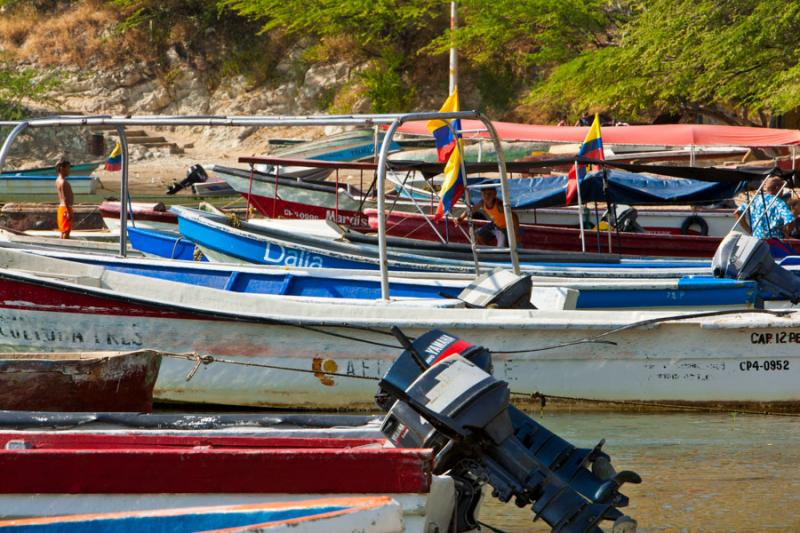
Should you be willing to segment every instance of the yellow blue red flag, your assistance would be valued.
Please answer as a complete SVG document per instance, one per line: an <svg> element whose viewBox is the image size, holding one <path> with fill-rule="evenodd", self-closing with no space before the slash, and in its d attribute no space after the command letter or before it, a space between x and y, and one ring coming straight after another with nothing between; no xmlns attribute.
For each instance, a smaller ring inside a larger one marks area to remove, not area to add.
<svg viewBox="0 0 800 533"><path fill-rule="evenodd" d="M122 159L121 146L119 141L117 141L114 148L111 153L105 165L105 170L113 171L120 170L122 163Z"/></svg>
<svg viewBox="0 0 800 533"><path fill-rule="evenodd" d="M438 156L438 162L443 163L449 160L451 154L455 148L457 142L448 123L452 123L452 127L457 133L461 128L460 118L451 121L439 120L430 120L425 127L433 134ZM457 86L443 104L439 111L442 112L460 112L458 91Z"/></svg>
<svg viewBox="0 0 800 533"><path fill-rule="evenodd" d="M604 159L603 145L600 127L599 116L595 114L594 120L578 152L578 156L582 156L600 160ZM586 174L587 169L587 165L576 162L569 171L566 193L566 205L571 204L576 195L579 184Z"/></svg>
<svg viewBox="0 0 800 533"><path fill-rule="evenodd" d="M446 214L450 212L455 203L461 198L464 192L464 178L462 172L462 162L461 149L456 141L444 171L445 178L439 191L440 200L434 218L436 222L440 221Z"/></svg>

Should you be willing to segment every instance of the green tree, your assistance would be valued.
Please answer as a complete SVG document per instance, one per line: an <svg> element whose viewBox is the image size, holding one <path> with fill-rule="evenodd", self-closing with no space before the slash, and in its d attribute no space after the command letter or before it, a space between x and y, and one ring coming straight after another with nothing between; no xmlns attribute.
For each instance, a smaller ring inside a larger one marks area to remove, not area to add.
<svg viewBox="0 0 800 533"><path fill-rule="evenodd" d="M9 64L0 63L0 118L8 120L18 120L26 115L24 101L39 102L48 101L47 94L58 85L58 77L53 74L44 77L36 70L31 68L17 71Z"/></svg>
<svg viewBox="0 0 800 533"><path fill-rule="evenodd" d="M661 114L707 114L733 124L766 124L772 115L797 108L800 103L800 4L792 0L650 0L640 3L635 16L615 31L611 46L598 50L587 49L578 56L555 67L546 79L532 90L529 101L532 105L549 111L566 110L573 115L602 108L635 120L643 120Z"/></svg>

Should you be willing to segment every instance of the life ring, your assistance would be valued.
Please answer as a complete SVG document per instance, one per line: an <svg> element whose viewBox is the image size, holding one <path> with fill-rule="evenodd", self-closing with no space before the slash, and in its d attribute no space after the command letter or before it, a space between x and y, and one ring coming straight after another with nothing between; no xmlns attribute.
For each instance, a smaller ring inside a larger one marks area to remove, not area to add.
<svg viewBox="0 0 800 533"><path fill-rule="evenodd" d="M684 220L681 226L680 231L682 235L689 235L689 229L693 226L699 226L699 234L702 236L707 236L709 231L708 223L704 219L704 218L698 215L691 215Z"/></svg>

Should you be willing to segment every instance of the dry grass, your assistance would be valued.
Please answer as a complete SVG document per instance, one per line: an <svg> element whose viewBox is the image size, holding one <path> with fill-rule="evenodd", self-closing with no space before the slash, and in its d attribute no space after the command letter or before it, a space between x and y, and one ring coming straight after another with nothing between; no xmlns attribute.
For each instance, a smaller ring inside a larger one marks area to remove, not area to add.
<svg viewBox="0 0 800 533"><path fill-rule="evenodd" d="M135 37L130 35L118 35L113 31L118 19L118 14L96 0L85 0L64 8L45 13L22 9L0 19L0 48L13 60L24 62L34 62L43 66L108 67L123 59L130 60L131 45Z"/></svg>

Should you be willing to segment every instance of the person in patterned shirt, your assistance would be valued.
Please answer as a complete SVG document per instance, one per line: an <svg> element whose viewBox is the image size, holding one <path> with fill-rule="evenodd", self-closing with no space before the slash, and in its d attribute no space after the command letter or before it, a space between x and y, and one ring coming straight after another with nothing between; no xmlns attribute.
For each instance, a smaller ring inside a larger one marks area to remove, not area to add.
<svg viewBox="0 0 800 533"><path fill-rule="evenodd" d="M795 218L792 212L784 200L776 196L782 187L782 180L777 177L768 177L763 186L764 193L757 193L752 199L748 213L741 221L741 225L755 237L761 239L776 238L780 239L788 235L792 228L792 224ZM740 214L745 210L746 204L740 205L735 213Z"/></svg>

